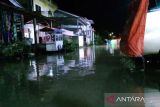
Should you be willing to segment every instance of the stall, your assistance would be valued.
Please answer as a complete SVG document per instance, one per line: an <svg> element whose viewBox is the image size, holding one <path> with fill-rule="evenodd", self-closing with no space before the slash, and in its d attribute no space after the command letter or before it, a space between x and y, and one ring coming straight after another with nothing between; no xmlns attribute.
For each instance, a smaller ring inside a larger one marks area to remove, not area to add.
<svg viewBox="0 0 160 107"><path fill-rule="evenodd" d="M40 43L41 43L45 44L46 50L47 51L59 51L63 49L63 35L61 30L60 29L54 28L45 27L39 30L42 32L45 32L44 35L40 35L39 39Z"/></svg>

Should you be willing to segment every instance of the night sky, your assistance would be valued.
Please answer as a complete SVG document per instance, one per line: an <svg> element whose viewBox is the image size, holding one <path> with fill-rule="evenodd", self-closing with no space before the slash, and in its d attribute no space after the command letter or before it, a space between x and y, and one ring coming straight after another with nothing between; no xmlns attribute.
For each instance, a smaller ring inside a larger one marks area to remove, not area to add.
<svg viewBox="0 0 160 107"><path fill-rule="evenodd" d="M91 19L95 22L94 26L97 31L105 33L106 32L112 32L112 31L117 33L121 33L126 19L126 15L128 2L130 0L54 0L57 4L60 10L61 9L68 12L84 17L88 17L86 18Z"/></svg>

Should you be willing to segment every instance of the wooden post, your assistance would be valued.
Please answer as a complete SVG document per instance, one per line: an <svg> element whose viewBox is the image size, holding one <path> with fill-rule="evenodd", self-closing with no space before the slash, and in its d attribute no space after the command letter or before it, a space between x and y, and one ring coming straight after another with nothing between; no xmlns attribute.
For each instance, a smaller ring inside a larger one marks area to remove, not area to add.
<svg viewBox="0 0 160 107"><path fill-rule="evenodd" d="M34 48L34 52L38 51L37 50L37 37L36 26L37 22L35 16L33 19L33 27L34 33L34 37L35 41L34 39L35 44L33 48ZM30 4L32 9L30 10L34 11L34 4L33 0L30 0Z"/></svg>
<svg viewBox="0 0 160 107"><path fill-rule="evenodd" d="M34 33L35 43L35 47L37 44L37 35L36 26L37 22L36 24L36 18L34 18L33 21Z"/></svg>

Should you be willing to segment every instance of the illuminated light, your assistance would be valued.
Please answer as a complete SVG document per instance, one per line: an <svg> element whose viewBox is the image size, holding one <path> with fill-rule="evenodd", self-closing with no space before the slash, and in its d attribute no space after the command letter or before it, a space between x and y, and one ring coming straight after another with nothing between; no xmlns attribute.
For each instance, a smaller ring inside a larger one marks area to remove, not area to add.
<svg viewBox="0 0 160 107"><path fill-rule="evenodd" d="M149 12L147 15L146 23L146 27L144 39L144 54L158 53L160 49L160 41L159 43L160 39L160 24L158 23L160 19L160 9L152 12Z"/></svg>
<svg viewBox="0 0 160 107"><path fill-rule="evenodd" d="M84 40L83 36L78 36L79 41L79 45L80 47L84 45Z"/></svg>
<svg viewBox="0 0 160 107"><path fill-rule="evenodd" d="M147 61L148 64L150 61Z"/></svg>
<svg viewBox="0 0 160 107"><path fill-rule="evenodd" d="M54 76L52 68L51 70L50 68L48 76L52 77L53 76Z"/></svg>
<svg viewBox="0 0 160 107"><path fill-rule="evenodd" d="M111 45L113 49L116 49L117 45L117 39L113 40L111 40Z"/></svg>
<svg viewBox="0 0 160 107"><path fill-rule="evenodd" d="M80 48L82 49L79 49L79 56L80 60L83 59L84 59L84 48Z"/></svg>
<svg viewBox="0 0 160 107"><path fill-rule="evenodd" d="M117 46L114 45L116 45L116 41L115 40L111 40L111 45L113 49Z"/></svg>

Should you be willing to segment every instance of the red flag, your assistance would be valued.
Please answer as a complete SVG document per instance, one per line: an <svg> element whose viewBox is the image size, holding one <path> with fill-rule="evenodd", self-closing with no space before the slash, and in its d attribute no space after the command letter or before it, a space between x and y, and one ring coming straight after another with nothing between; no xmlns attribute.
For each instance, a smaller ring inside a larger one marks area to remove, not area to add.
<svg viewBox="0 0 160 107"><path fill-rule="evenodd" d="M126 25L124 30L124 34L122 35L120 47L122 52L127 55L134 57L142 56L144 52L144 34L145 30L146 16L147 14L149 1L147 0L133 0L133 1L130 6L130 17Z"/></svg>

